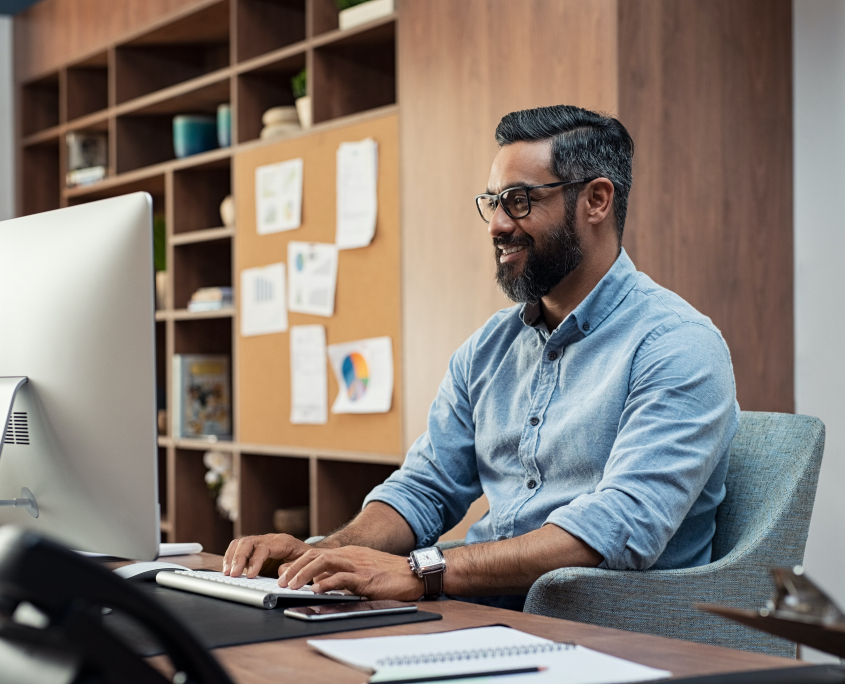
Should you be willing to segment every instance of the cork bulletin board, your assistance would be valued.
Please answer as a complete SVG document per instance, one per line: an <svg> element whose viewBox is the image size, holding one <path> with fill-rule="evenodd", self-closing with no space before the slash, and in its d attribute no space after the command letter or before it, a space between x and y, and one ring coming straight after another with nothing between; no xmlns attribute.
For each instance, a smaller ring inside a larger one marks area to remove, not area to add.
<svg viewBox="0 0 845 684"><path fill-rule="evenodd" d="M401 300L399 196L398 116L393 113L341 127L331 128L238 153L234 160L234 187L237 204L234 284L239 284L242 270L287 261L288 241L334 243L336 226L336 153L340 144L370 137L378 142L378 216L374 240L367 247L339 252L335 314L327 317L288 312L289 326L316 324L325 325L327 345L386 335L393 341L394 387L390 412L379 414L331 414L326 425L295 425L290 423L291 395L289 332L243 337L237 329L236 359L238 383L235 390L238 413L238 440L248 443L402 456L402 415ZM256 228L255 171L258 167L297 158L304 159L302 223L300 229L260 236ZM337 394L339 386L327 362L329 410Z"/></svg>

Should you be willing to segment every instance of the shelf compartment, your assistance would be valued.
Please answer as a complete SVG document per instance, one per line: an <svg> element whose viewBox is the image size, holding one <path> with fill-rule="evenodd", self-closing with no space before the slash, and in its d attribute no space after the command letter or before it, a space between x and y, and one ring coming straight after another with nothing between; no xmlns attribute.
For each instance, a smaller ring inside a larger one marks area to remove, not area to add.
<svg viewBox="0 0 845 684"><path fill-rule="evenodd" d="M156 356L156 400L157 410L166 409L167 403L167 386L166 381L167 359L166 328L166 324L160 321L156 321L155 328Z"/></svg>
<svg viewBox="0 0 845 684"><path fill-rule="evenodd" d="M339 23L338 16L339 12L336 5L335 0L311 0L311 26L310 28L312 37L338 29Z"/></svg>
<svg viewBox="0 0 845 684"><path fill-rule="evenodd" d="M175 542L198 542L203 545L204 551L210 553L223 554L234 535L233 524L217 510L216 501L210 493L204 480L206 469L203 463L203 452L176 448L175 453L175 514L173 518L173 536ZM207 449L215 448L212 443Z"/></svg>
<svg viewBox="0 0 845 684"><path fill-rule="evenodd" d="M59 76L57 72L23 85L21 90L22 106L22 134L26 137L53 127L60 123L60 95Z"/></svg>
<svg viewBox="0 0 845 684"><path fill-rule="evenodd" d="M359 512L364 499L375 486L383 482L399 466L318 459L316 468L317 518L317 527L316 534L325 535L345 524Z"/></svg>
<svg viewBox="0 0 845 684"><path fill-rule="evenodd" d="M120 104L179 83L222 69L229 65L229 0L223 0L116 47L116 103Z"/></svg>
<svg viewBox="0 0 845 684"><path fill-rule="evenodd" d="M306 19L305 0L237 0L237 61L243 61L304 40L306 36Z"/></svg>
<svg viewBox="0 0 845 684"><path fill-rule="evenodd" d="M174 236L217 227L221 225L220 206L225 197L232 193L231 162L229 158L224 158L203 165L175 171L173 179L174 207L174 219L173 232Z"/></svg>
<svg viewBox="0 0 845 684"><path fill-rule="evenodd" d="M175 159L172 130L172 115L150 115L148 116L128 116L118 117L116 121L116 140L117 164L116 173L120 174Z"/></svg>
<svg viewBox="0 0 845 684"><path fill-rule="evenodd" d="M314 51L313 64L313 92L314 122L317 123L396 103L396 57L395 20L389 20L317 47Z"/></svg>
<svg viewBox="0 0 845 684"><path fill-rule="evenodd" d="M217 105L230 102L230 79L228 70L222 70L163 90L124 104L118 108L120 114L134 116L164 114L172 115L181 114L216 114Z"/></svg>
<svg viewBox="0 0 845 684"><path fill-rule="evenodd" d="M173 250L173 301L175 309L186 309L192 294L201 287L232 286L231 238L224 238L215 241L192 243L175 246ZM206 315L218 312L201 312Z"/></svg>
<svg viewBox="0 0 845 684"><path fill-rule="evenodd" d="M108 52L102 52L84 61L68 67L66 85L66 109L68 122L107 109L109 105L108 82Z"/></svg>
<svg viewBox="0 0 845 684"><path fill-rule="evenodd" d="M242 453L240 457L240 522L242 535L254 535L275 532L273 524L273 514L276 509L282 508L305 507L309 505L309 461L303 458L262 455Z"/></svg>
<svg viewBox="0 0 845 684"><path fill-rule="evenodd" d="M257 68L240 74L237 80L238 96L237 139L239 143L259 139L262 126L262 116L265 111L276 106L294 105L294 98L290 79L306 66L306 56L303 52L286 56Z"/></svg>
<svg viewBox="0 0 845 684"><path fill-rule="evenodd" d="M23 194L21 212L23 216L60 208L60 144L57 138L43 143L26 147L21 150L22 178L22 185Z"/></svg>
<svg viewBox="0 0 845 684"><path fill-rule="evenodd" d="M113 179L107 179L95 184L65 190L65 196L71 206L137 192L148 192L153 198L153 214L165 213L165 180L163 175L156 175L123 182L109 182Z"/></svg>
<svg viewBox="0 0 845 684"><path fill-rule="evenodd" d="M232 317L217 317L215 318L193 318L175 321L174 330L174 352L178 354L196 353L201 354L228 354L231 358L232 350Z"/></svg>

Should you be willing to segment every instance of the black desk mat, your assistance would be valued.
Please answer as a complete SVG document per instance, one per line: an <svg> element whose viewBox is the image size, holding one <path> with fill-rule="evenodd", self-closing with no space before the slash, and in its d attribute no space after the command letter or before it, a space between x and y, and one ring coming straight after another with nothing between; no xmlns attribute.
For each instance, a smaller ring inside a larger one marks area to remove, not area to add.
<svg viewBox="0 0 845 684"><path fill-rule="evenodd" d="M312 637L341 632L422 622L442 619L442 615L421 611L411 613L343 619L323 622L308 622L283 616L284 605L280 600L280 607L273 610L264 610L241 604L168 588L152 583L140 583L136 586L153 597L173 614L209 649L293 638ZM124 615L113 613L103 617L104 625L120 636L136 652L145 657L162 654L164 650L144 629Z"/></svg>

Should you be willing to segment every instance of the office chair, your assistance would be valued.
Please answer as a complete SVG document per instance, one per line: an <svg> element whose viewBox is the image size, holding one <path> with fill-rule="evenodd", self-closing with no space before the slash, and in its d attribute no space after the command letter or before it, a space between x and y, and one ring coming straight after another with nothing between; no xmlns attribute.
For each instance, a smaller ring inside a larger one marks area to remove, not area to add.
<svg viewBox="0 0 845 684"><path fill-rule="evenodd" d="M817 417L774 413L742 412L738 431L732 443L725 498L717 511L711 564L681 570L618 571L589 568L563 568L545 574L534 583L527 597L525 612L598 625L795 658L796 644L696 610L695 603L712 603L748 609L763 608L773 589L768 568L778 566L792 566L802 563L824 446L825 426Z"/></svg>

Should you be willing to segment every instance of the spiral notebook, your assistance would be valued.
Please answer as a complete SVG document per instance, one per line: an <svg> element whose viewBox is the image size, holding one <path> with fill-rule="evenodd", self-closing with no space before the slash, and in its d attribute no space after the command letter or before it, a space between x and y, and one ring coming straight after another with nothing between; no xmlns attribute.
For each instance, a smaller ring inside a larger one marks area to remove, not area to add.
<svg viewBox="0 0 845 684"><path fill-rule="evenodd" d="M394 682L435 680L442 684L451 676L463 684L488 680L502 684L617 684L652 681L671 677L671 672L656 669L576 645L558 643L503 626L492 626L432 634L351 639L308 640L309 645L333 659L373 674L368 681L372 684ZM537 667L541 671L498 677L498 673Z"/></svg>

